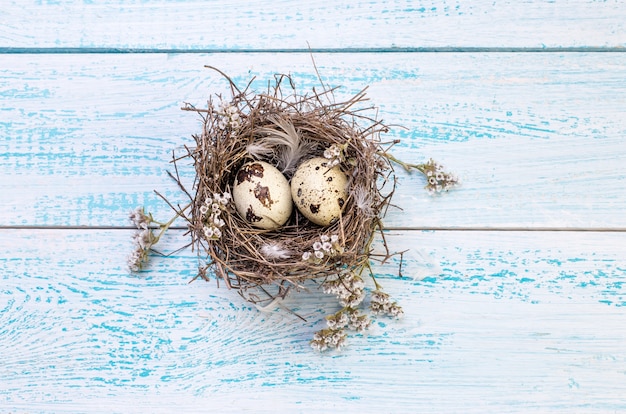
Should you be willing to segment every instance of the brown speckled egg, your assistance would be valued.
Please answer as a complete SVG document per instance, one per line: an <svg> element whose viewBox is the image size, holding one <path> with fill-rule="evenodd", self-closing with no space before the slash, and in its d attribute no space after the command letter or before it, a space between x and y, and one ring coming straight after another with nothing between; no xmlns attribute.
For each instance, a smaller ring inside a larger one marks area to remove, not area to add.
<svg viewBox="0 0 626 414"><path fill-rule="evenodd" d="M244 164L237 173L233 186L233 200L236 208L241 217L248 221L252 226L263 229L274 230L286 223L292 212L293 206L289 183L280 171L269 163L257 161Z"/></svg>
<svg viewBox="0 0 626 414"><path fill-rule="evenodd" d="M329 159L317 157L303 162L297 169L291 180L291 195L296 206L301 213L312 222L321 226L327 226L337 221L342 213L348 194L347 186L348 182L347 177L337 165L329 169Z"/></svg>

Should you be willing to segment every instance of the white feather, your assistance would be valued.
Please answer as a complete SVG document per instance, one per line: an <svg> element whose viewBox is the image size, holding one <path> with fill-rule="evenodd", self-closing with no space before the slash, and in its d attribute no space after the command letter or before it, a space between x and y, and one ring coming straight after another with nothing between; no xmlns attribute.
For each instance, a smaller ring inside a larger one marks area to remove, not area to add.
<svg viewBox="0 0 626 414"><path fill-rule="evenodd" d="M258 160L266 157L270 155L274 151L267 143L259 142L253 142L247 146L247 152L254 158Z"/></svg>
<svg viewBox="0 0 626 414"><path fill-rule="evenodd" d="M260 251L263 256L267 259L286 259L291 256L291 252L287 249L286 249L275 243L267 243L260 247Z"/></svg>
<svg viewBox="0 0 626 414"><path fill-rule="evenodd" d="M368 190L360 186L355 186L351 192L354 199L355 206L367 217L373 217L374 215L373 202L371 194Z"/></svg>
<svg viewBox="0 0 626 414"><path fill-rule="evenodd" d="M254 157L266 156L274 152L277 159L277 167L284 173L293 171L299 163L301 159L310 153L313 148L313 143L303 140L291 121L287 119L276 119L272 121L276 128L264 127L258 129L258 133L267 135L256 142L248 146L248 152Z"/></svg>

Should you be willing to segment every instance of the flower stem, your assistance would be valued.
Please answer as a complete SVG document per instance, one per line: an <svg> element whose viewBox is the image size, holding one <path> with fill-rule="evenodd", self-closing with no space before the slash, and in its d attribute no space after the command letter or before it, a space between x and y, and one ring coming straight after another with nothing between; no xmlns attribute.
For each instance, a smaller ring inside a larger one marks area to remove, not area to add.
<svg viewBox="0 0 626 414"><path fill-rule="evenodd" d="M180 217L183 213L185 211L191 206L191 203L187 205L175 214L170 220L165 223L162 223L152 219L152 216L151 218L153 223L159 225L160 230L158 235L156 237L153 244L155 244L160 240L161 236L165 233L178 217Z"/></svg>
<svg viewBox="0 0 626 414"><path fill-rule="evenodd" d="M423 173L425 173L425 165L423 164L415 164L407 163L386 152L383 152L379 151L378 154L397 164L401 166L408 172L409 172L413 169L415 169Z"/></svg>

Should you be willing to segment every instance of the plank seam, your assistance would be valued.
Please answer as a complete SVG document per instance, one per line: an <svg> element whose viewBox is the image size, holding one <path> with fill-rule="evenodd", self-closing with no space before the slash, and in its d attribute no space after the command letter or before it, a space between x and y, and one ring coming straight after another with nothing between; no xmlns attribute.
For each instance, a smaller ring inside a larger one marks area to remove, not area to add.
<svg viewBox="0 0 626 414"><path fill-rule="evenodd" d="M597 47L591 46L589 47L412 47L398 48L394 47L386 48L320 48L312 49L304 48L282 49L254 49L248 48L236 49L217 49L213 48L183 49L125 48L96 48L90 47L86 48L76 47L54 48L20 47L0 47L0 54L194 54L224 54L247 53L272 54L293 53L322 53L335 54L374 53L378 54L383 53L592 53L626 53L626 47Z"/></svg>
<svg viewBox="0 0 626 414"><path fill-rule="evenodd" d="M386 231L431 231L454 232L581 232L626 233L626 228L622 227L608 228L554 227L453 227L428 227L387 227L383 229ZM22 226L18 225L0 225L0 231L5 230L64 230L68 231L85 230L89 231L94 230L120 230L125 231L137 229L132 226L42 226L26 225ZM188 230L187 226L171 226L168 230L175 230L179 231Z"/></svg>

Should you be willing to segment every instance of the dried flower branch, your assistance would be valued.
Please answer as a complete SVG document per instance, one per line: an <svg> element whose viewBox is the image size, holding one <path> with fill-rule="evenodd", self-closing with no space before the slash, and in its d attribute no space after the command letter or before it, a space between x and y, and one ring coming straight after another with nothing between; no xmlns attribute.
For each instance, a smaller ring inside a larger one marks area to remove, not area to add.
<svg viewBox="0 0 626 414"><path fill-rule="evenodd" d="M137 272L143 269L147 263L150 251L154 245L158 243L160 239L180 214L177 214L167 222L163 223L156 221L150 213L146 214L143 207L138 207L129 213L129 218L138 230L133 234L132 238L134 249L127 259L127 263L128 267L131 272ZM153 225L159 226L153 229ZM155 235L155 230L159 231Z"/></svg>
<svg viewBox="0 0 626 414"><path fill-rule="evenodd" d="M431 159L422 164L412 164L401 161L389 153L384 153L383 156L400 165L408 172L411 172L414 168L424 174L427 180L427 184L425 187L429 194L433 195L448 191L454 187L459 185L460 183L458 179L454 174L446 172L444 166Z"/></svg>

